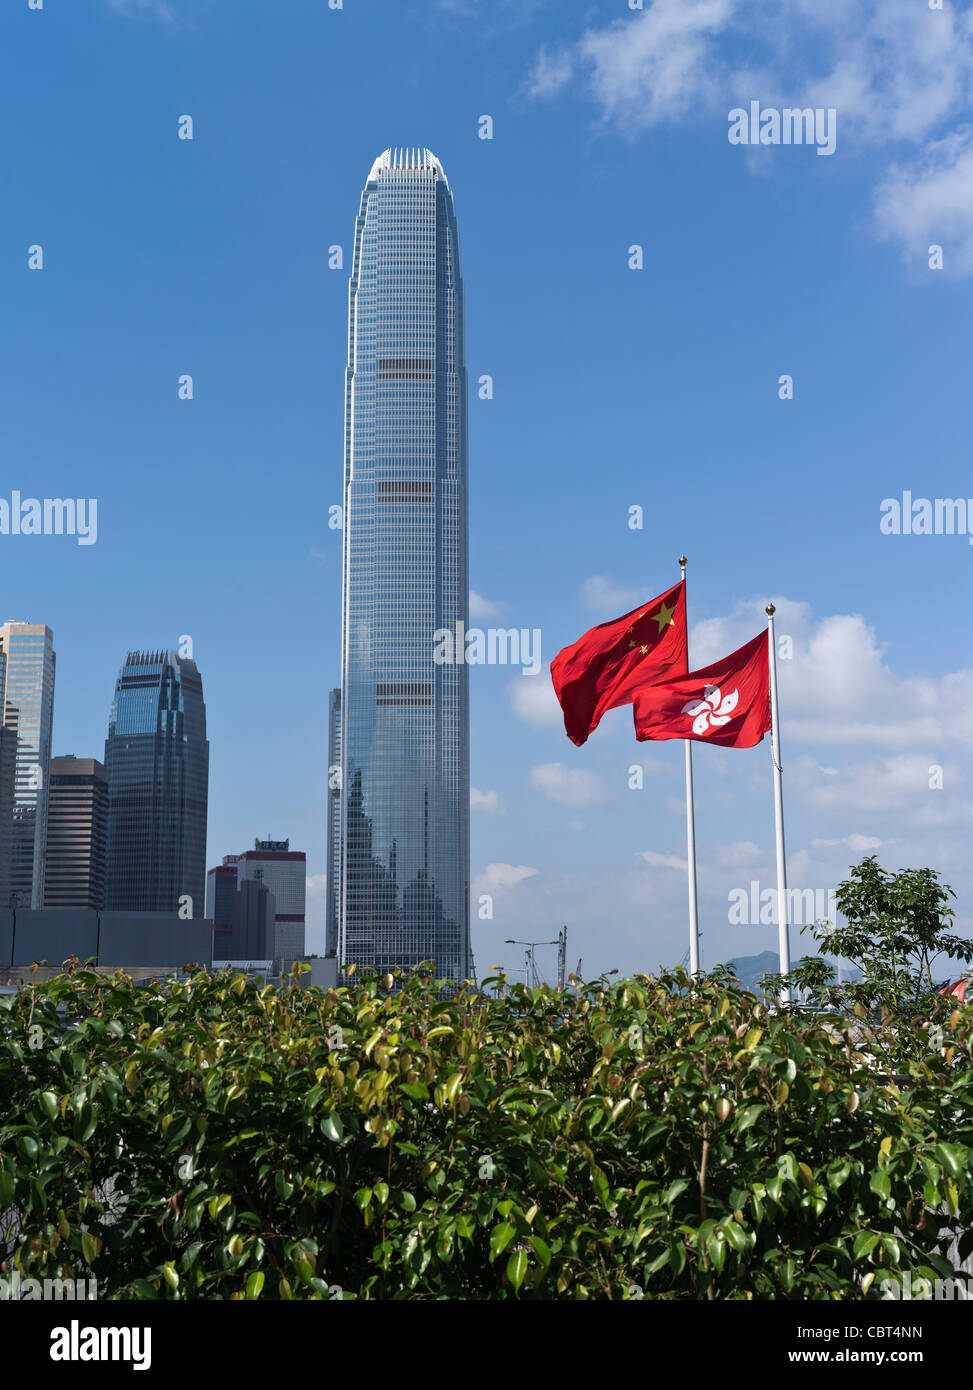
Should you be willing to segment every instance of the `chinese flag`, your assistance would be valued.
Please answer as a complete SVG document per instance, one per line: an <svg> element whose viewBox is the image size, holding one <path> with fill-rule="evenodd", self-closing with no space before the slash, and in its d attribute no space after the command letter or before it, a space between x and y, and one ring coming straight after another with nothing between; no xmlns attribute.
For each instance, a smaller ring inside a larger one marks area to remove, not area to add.
<svg viewBox="0 0 973 1390"><path fill-rule="evenodd" d="M637 740L693 739L726 747L747 748L755 746L771 728L769 677L768 635L765 631L735 652L701 670L683 677L641 687L634 696L634 720Z"/></svg>
<svg viewBox="0 0 973 1390"><path fill-rule="evenodd" d="M564 715L565 730L575 745L582 746L607 710L632 702L635 691L649 682L685 675L687 660L685 588L682 580L670 590L620 618L595 627L557 654L551 665L552 682Z"/></svg>

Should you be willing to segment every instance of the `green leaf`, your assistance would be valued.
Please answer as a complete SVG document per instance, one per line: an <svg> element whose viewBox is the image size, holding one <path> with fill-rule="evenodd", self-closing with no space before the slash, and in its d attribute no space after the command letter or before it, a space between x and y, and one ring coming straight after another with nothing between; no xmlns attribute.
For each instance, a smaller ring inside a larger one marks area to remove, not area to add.
<svg viewBox="0 0 973 1390"><path fill-rule="evenodd" d="M959 1178L963 1170L968 1151L960 1145L942 1142L935 1145L934 1151L947 1173L954 1181Z"/></svg>
<svg viewBox="0 0 973 1390"><path fill-rule="evenodd" d="M544 1269L548 1268L551 1262L552 1255L549 1247L544 1240L537 1236L531 1236L528 1242L540 1261Z"/></svg>
<svg viewBox="0 0 973 1390"><path fill-rule="evenodd" d="M883 1235L881 1243L889 1255L893 1264L897 1266L900 1262L901 1258L901 1246L898 1240L892 1235Z"/></svg>
<svg viewBox="0 0 973 1390"><path fill-rule="evenodd" d="M246 1299L258 1299L264 1286L265 1278L263 1271L258 1270L251 1273L247 1279L246 1288Z"/></svg>
<svg viewBox="0 0 973 1390"><path fill-rule="evenodd" d="M39 1151L39 1146L37 1141L32 1134L23 1134L18 1136L17 1141L17 1146L23 1156L29 1163L33 1163L37 1158Z"/></svg>
<svg viewBox="0 0 973 1390"><path fill-rule="evenodd" d="M853 1258L857 1262L867 1257L879 1242L879 1236L869 1231L861 1231L855 1238L853 1248Z"/></svg>
<svg viewBox="0 0 973 1390"><path fill-rule="evenodd" d="M340 1141L343 1135L343 1127L339 1116L337 1112L331 1112L322 1117L320 1125L323 1134L330 1140L336 1143Z"/></svg>
<svg viewBox="0 0 973 1390"><path fill-rule="evenodd" d="M870 1190L884 1199L889 1198L891 1191L891 1183L888 1173L883 1170L877 1169L872 1172L869 1183Z"/></svg>
<svg viewBox="0 0 973 1390"><path fill-rule="evenodd" d="M504 1222L494 1228L491 1234L490 1241L491 1259L495 1258L502 1253L516 1234L516 1228L512 1223Z"/></svg>
<svg viewBox="0 0 973 1390"><path fill-rule="evenodd" d="M852 1169L850 1163L846 1161L842 1161L831 1165L828 1171L827 1177L828 1185L833 1191L837 1191L847 1180L851 1174Z"/></svg>
<svg viewBox="0 0 973 1390"><path fill-rule="evenodd" d="M682 1177L672 1182L664 1195L662 1199L666 1206L671 1206L686 1189L689 1185L689 1179Z"/></svg>
<svg viewBox="0 0 973 1390"><path fill-rule="evenodd" d="M526 1252L521 1250L514 1253L508 1261L506 1270L507 1276L515 1292L519 1291L527 1272L528 1264L528 1258Z"/></svg>

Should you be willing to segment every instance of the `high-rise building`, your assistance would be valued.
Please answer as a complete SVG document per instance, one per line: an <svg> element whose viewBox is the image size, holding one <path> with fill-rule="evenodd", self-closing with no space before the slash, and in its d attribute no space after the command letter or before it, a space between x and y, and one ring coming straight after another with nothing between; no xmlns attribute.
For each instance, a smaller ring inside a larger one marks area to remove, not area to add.
<svg viewBox="0 0 973 1390"><path fill-rule="evenodd" d="M239 854L225 855L221 865L208 871L206 891L206 915L214 921L214 959L233 959L233 954L220 955L221 950L229 952L230 933L234 930L234 913L238 908L238 891L246 881L261 881L272 895L273 910L264 954L280 962L285 971L305 953L306 852L289 850L289 840L277 841L255 839L254 848Z"/></svg>
<svg viewBox="0 0 973 1390"><path fill-rule="evenodd" d="M469 969L469 759L467 666L436 661L437 632L453 632L468 618L467 509L467 388L464 343L464 297L454 203L442 166L430 151L386 151L374 162L363 190L356 227L349 295L348 363L346 372L342 639L339 959L375 969L407 967L432 958L440 977L466 979Z"/></svg>
<svg viewBox="0 0 973 1390"><path fill-rule="evenodd" d="M273 958L272 944L274 935L275 897L260 876L240 881L234 897L231 929L227 960L262 960Z"/></svg>
<svg viewBox="0 0 973 1390"><path fill-rule="evenodd" d="M0 734L0 899L5 907L15 893L18 907L38 910L44 906L50 759L55 672L52 630L45 625L9 621L0 627L0 688L2 707Z"/></svg>
<svg viewBox="0 0 973 1390"><path fill-rule="evenodd" d="M327 850L326 955L336 956L338 948L338 924L340 913L341 891L340 884L341 858L341 692L339 688L331 690L329 702L329 753L327 811Z"/></svg>
<svg viewBox="0 0 973 1390"><path fill-rule="evenodd" d="M163 651L148 652L130 651L117 679L105 750L109 798L107 839L105 906L111 910L177 912L199 918L204 912L209 745L206 738L206 716L201 679L194 661Z"/></svg>
<svg viewBox="0 0 973 1390"><path fill-rule="evenodd" d="M230 953L234 905L238 882L237 868L235 860L237 856L227 856L224 863L209 870L206 883L205 917L213 921L213 960L224 960L233 958Z"/></svg>
<svg viewBox="0 0 973 1390"><path fill-rule="evenodd" d="M107 775L103 763L93 758L80 758L71 755L51 759L47 839L46 882L44 904L46 908L101 909L104 904L108 793Z"/></svg>

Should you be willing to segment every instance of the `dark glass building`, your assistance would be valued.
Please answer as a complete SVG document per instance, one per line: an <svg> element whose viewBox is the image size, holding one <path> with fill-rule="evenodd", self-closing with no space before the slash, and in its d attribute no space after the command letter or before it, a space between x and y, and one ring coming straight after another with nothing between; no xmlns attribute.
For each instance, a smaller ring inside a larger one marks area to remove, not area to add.
<svg viewBox="0 0 973 1390"><path fill-rule="evenodd" d="M338 954L341 961L378 969L407 967L432 958L440 976L460 981L470 972L468 666L435 661L436 634L468 621L467 532L467 381L464 344L464 296L453 198L440 162L429 150L388 150L374 162L361 197L349 291L349 333L346 377L341 725L331 744L340 746L340 846L329 845L329 874L339 854Z"/></svg>
<svg viewBox="0 0 973 1390"><path fill-rule="evenodd" d="M194 662L164 651L129 653L117 679L104 758L108 779L108 813L105 908L132 911L178 911L200 918L204 913L209 745L206 738L206 716L200 675Z"/></svg>

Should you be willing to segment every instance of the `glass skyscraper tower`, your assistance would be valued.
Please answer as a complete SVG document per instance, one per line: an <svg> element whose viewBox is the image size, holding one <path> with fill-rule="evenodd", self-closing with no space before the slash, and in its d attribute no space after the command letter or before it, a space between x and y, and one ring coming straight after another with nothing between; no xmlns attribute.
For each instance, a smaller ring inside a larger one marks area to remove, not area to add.
<svg viewBox="0 0 973 1390"><path fill-rule="evenodd" d="M340 752L340 796L330 801L328 865L338 867L337 946L340 961L383 970L434 960L438 976L460 981L469 976L469 754L467 665L434 661L435 633L468 622L467 393L464 342L464 297L453 199L441 163L429 150L386 150L372 165L360 202L350 284L345 423L342 679L340 701L332 701L331 748Z"/></svg>
<svg viewBox="0 0 973 1390"><path fill-rule="evenodd" d="M14 893L18 907L38 909L44 907L49 795L49 778L56 660L51 629L44 625L8 621L0 627L0 854L0 900L5 908Z"/></svg>
<svg viewBox="0 0 973 1390"><path fill-rule="evenodd" d="M130 652L118 676L110 716L104 763L108 779L108 813L106 863L105 908L111 910L185 912L187 896L192 902L191 916L201 918L205 911L206 849L209 745L206 738L206 715L200 675L194 662L164 651Z"/></svg>

